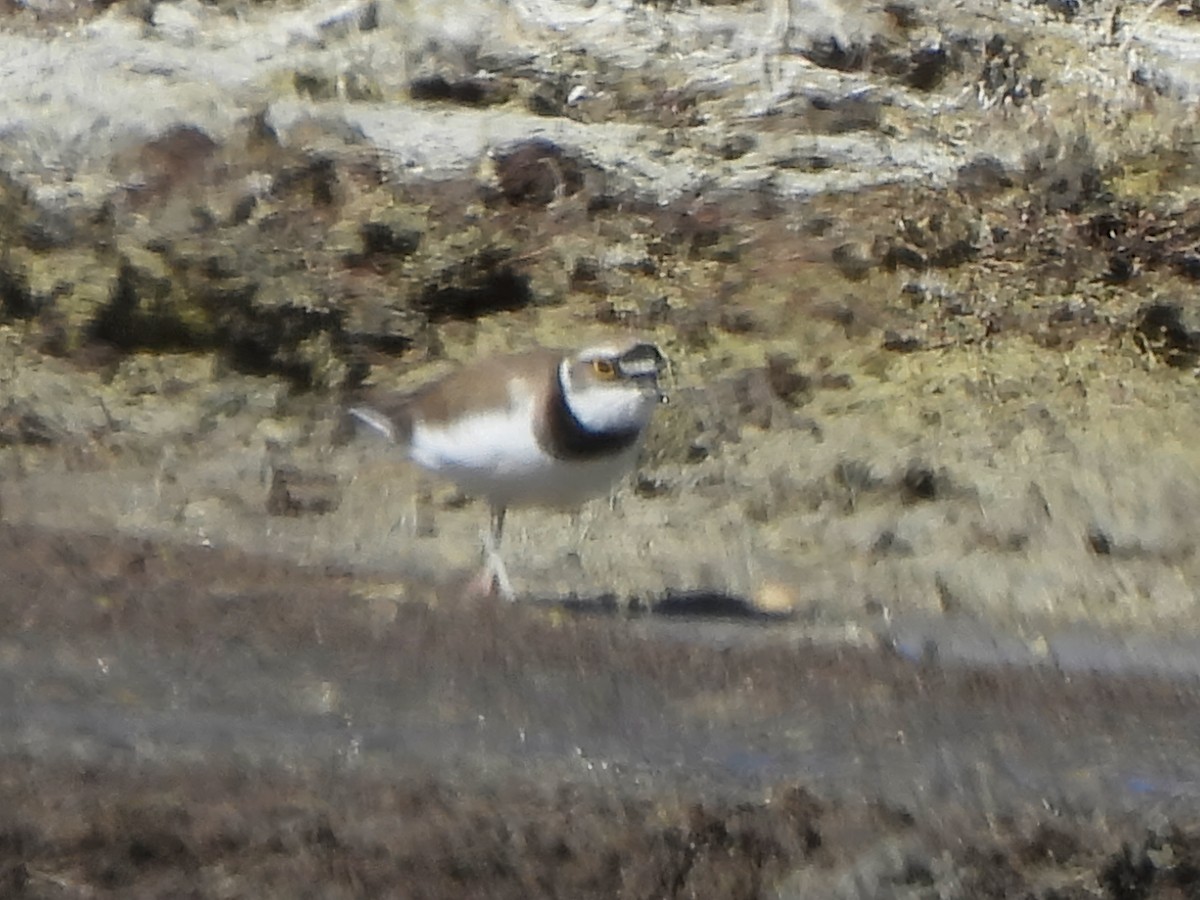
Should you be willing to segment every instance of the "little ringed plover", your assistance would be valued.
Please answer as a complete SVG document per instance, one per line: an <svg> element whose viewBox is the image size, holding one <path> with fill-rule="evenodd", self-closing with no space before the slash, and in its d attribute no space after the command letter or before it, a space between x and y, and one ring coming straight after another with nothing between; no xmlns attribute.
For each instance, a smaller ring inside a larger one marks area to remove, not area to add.
<svg viewBox="0 0 1200 900"><path fill-rule="evenodd" d="M464 367L409 394L378 395L348 410L356 419L403 448L409 458L424 468L448 478L468 493L487 499L491 508L491 531L485 534L485 568L482 576L487 590L511 599L514 593L499 551L507 508L519 506L574 507L603 494L634 465L640 443L656 404L666 401L657 384L666 359L654 344L632 340L568 353L542 349L490 358Z"/></svg>

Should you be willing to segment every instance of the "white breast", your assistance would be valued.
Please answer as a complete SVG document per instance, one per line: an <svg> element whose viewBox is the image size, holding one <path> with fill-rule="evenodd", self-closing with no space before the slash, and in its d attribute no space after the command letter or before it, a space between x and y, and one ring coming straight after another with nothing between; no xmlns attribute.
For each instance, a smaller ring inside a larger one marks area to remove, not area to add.
<svg viewBox="0 0 1200 900"><path fill-rule="evenodd" d="M634 465L636 446L609 458L567 462L550 456L540 448L533 430L533 396L525 391L513 391L511 408L478 413L450 424L415 423L408 452L412 461L457 483L464 491L507 505L575 506L604 493Z"/></svg>

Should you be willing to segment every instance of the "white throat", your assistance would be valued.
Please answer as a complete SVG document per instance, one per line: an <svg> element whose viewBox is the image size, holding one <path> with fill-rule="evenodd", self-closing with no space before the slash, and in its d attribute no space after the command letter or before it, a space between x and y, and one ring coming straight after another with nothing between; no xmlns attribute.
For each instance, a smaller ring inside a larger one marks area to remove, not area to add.
<svg viewBox="0 0 1200 900"><path fill-rule="evenodd" d="M574 384L571 378L571 360L565 359L560 363L558 373L567 407L582 426L589 431L598 432L624 431L643 428L649 420L657 401L652 392L644 391L635 384L624 382L588 384L581 386Z"/></svg>

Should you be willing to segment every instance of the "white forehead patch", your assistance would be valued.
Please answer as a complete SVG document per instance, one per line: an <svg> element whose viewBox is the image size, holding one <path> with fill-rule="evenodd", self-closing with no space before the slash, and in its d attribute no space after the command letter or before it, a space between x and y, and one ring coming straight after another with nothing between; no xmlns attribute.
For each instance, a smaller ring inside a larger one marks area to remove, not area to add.
<svg viewBox="0 0 1200 900"><path fill-rule="evenodd" d="M642 343L630 343L632 344L602 345L588 348L578 353L576 357L579 361L587 362L598 359L606 359L614 362L623 376L629 378L641 378L652 375L657 375L664 359L653 345Z"/></svg>
<svg viewBox="0 0 1200 900"><path fill-rule="evenodd" d="M621 373L629 377L642 377L650 375L656 375L658 371L658 363L656 359L650 358L642 358L631 360L620 360L619 365Z"/></svg>
<svg viewBox="0 0 1200 900"><path fill-rule="evenodd" d="M590 361L595 359L606 358L610 359L620 356L622 348L611 345L599 345L582 350L576 354L576 358L582 361Z"/></svg>

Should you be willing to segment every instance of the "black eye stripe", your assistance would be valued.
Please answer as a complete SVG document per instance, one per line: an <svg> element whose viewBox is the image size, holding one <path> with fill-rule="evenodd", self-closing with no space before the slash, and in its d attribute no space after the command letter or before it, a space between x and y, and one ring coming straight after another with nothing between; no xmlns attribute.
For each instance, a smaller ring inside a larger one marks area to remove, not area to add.
<svg viewBox="0 0 1200 900"><path fill-rule="evenodd" d="M604 380L615 379L637 381L656 378L666 366L666 359L654 345L642 344L619 355L601 355L593 356L586 361L594 374Z"/></svg>

